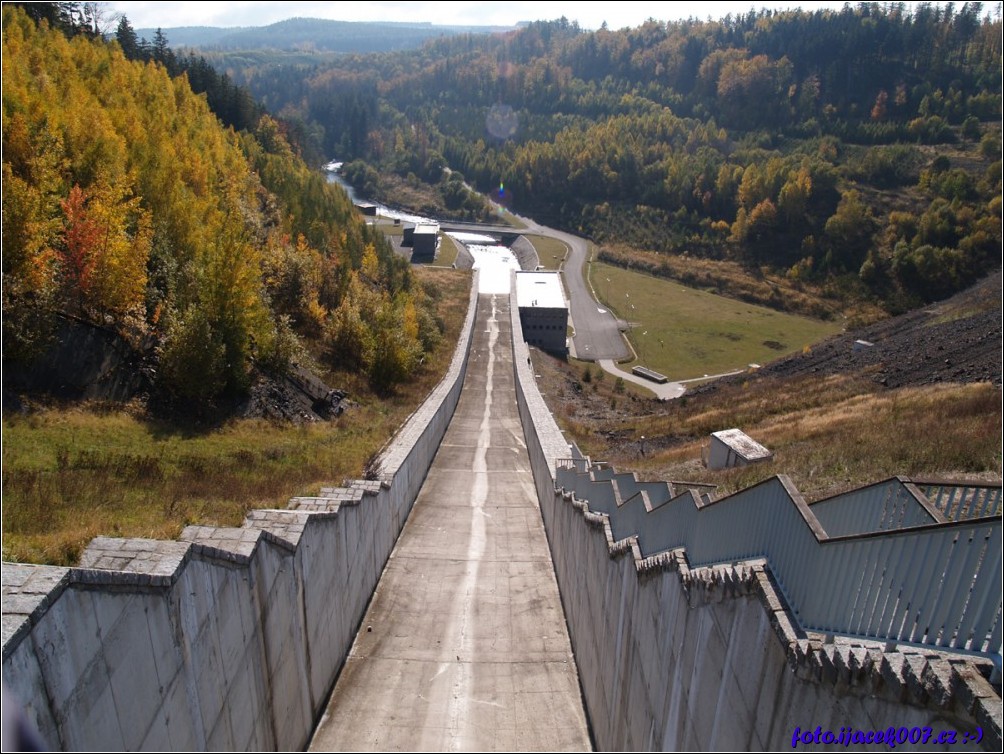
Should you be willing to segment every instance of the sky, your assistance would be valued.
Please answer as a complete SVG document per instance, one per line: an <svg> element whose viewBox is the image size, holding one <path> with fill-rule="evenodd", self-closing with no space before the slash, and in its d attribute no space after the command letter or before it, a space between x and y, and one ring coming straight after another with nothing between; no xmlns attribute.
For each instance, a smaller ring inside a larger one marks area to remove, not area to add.
<svg viewBox="0 0 1004 754"><path fill-rule="evenodd" d="M134 28L170 28L184 26L262 26L293 17L306 17L350 21L416 21L444 25L513 26L522 21L553 20L563 16L587 29L597 29L606 21L610 29L639 26L649 18L665 21L691 17L702 19L723 17L730 13L746 13L751 9L800 7L806 10L843 7L844 2L671 2L519 2L414 2L357 0L353 2L258 2L248 1L226 2L111 2L104 5L114 13L124 13Z"/></svg>

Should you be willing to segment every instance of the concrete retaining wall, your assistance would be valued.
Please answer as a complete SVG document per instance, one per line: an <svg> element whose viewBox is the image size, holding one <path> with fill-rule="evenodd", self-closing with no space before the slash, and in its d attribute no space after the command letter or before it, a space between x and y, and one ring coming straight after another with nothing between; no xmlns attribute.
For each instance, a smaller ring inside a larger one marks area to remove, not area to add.
<svg viewBox="0 0 1004 754"><path fill-rule="evenodd" d="M179 542L99 538L88 545L79 568L3 564L3 680L50 747L66 749L283 750L304 748L349 649L370 598L456 407L463 384L477 300L475 279L464 329L446 377L379 456L377 479L325 490L318 497L293 499L288 510L253 510L241 528L187 527Z"/></svg>
<svg viewBox="0 0 1004 754"><path fill-rule="evenodd" d="M554 489L555 462L571 454L536 387L524 343L514 342L517 400L588 715L597 747L604 750L790 749L795 729L831 731L837 735L849 726L865 732L896 727L958 731L957 742L981 727L983 749L1001 748L1001 698L976 666L962 657L925 649L886 650L883 644L842 641L805 633L796 626L763 560L690 570L683 549L643 558L635 536L616 541L606 516L590 512L586 504ZM513 321L514 341L519 341L519 322Z"/></svg>

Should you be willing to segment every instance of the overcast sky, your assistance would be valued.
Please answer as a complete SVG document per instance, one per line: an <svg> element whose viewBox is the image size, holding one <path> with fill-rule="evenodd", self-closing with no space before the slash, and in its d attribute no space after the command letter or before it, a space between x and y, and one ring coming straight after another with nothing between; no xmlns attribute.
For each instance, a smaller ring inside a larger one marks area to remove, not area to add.
<svg viewBox="0 0 1004 754"><path fill-rule="evenodd" d="M352 21L419 21L442 25L489 25L512 26L522 21L551 20L564 16L586 29L598 29L605 20L611 29L638 26L650 17L665 21L690 17L715 19L761 7L784 8L800 7L807 10L843 7L844 2L670 2L457 2L379 2L366 0L351 2L251 2L107 2L113 12L125 13L134 28L169 28L183 26L261 26L292 17L308 17Z"/></svg>

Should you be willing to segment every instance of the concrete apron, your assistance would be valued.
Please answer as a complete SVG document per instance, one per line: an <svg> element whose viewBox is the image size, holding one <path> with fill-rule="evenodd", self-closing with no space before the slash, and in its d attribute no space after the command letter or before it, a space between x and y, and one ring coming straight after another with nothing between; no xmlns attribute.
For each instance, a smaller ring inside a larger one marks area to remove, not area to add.
<svg viewBox="0 0 1004 754"><path fill-rule="evenodd" d="M467 376L458 408L384 573L309 749L313 751L332 750L582 750L590 748L578 679L536 497L515 399L508 295L480 295Z"/></svg>

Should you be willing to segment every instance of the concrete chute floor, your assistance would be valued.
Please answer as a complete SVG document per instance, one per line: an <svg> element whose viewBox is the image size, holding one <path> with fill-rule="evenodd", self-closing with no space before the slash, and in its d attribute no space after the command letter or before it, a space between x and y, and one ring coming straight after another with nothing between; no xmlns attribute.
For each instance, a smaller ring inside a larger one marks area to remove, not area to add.
<svg viewBox="0 0 1004 754"><path fill-rule="evenodd" d="M311 745L310 750L589 750L590 745L577 675L538 505L515 400L508 295L480 295L468 370L459 405L409 518L382 577Z"/></svg>

